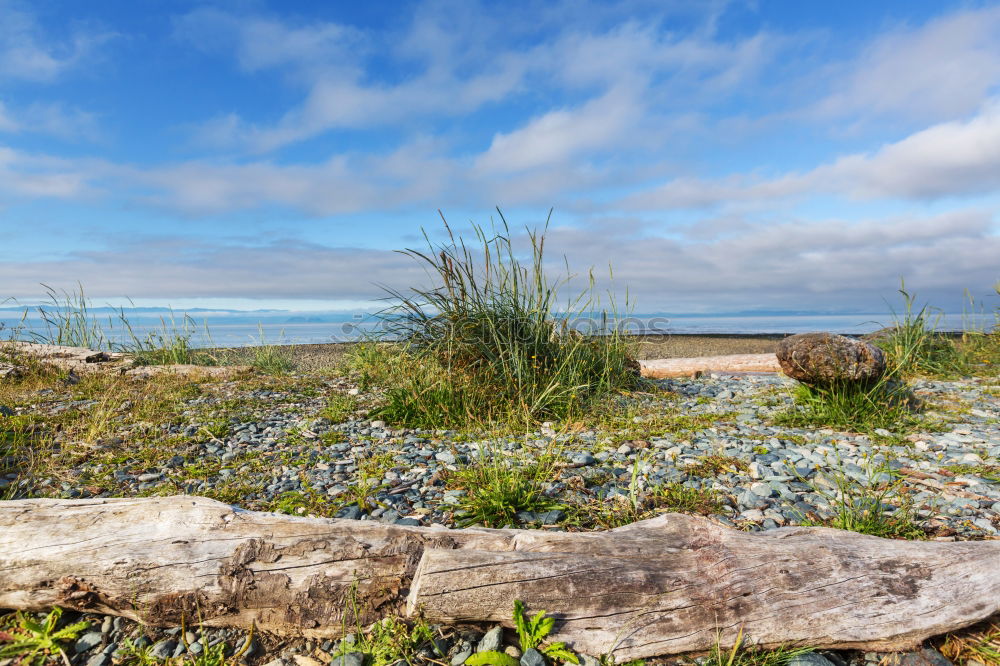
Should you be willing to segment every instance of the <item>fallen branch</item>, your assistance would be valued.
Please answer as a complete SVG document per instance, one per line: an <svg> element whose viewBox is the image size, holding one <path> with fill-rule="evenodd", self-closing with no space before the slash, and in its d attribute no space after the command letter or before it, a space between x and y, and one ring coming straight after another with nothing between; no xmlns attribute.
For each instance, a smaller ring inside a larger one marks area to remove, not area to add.
<svg viewBox="0 0 1000 666"><path fill-rule="evenodd" d="M731 645L740 629L765 646L791 642L831 648L906 649L929 637L970 625L1000 611L1000 541L944 543L892 541L824 528L788 528L753 534L728 529L705 519L672 513L608 532L570 533L529 530L448 529L393 526L367 521L314 519L244 511L203 497L89 500L21 500L0 502L0 608L41 610L55 605L124 616L155 626L173 626L200 615L208 626L256 627L274 633L334 637L358 621L367 623L388 615L422 616L430 622L510 622L513 600L522 600L531 610L549 610L558 620L555 636L581 652L627 659L710 649L720 631L722 646ZM344 614L358 607L363 617Z"/></svg>

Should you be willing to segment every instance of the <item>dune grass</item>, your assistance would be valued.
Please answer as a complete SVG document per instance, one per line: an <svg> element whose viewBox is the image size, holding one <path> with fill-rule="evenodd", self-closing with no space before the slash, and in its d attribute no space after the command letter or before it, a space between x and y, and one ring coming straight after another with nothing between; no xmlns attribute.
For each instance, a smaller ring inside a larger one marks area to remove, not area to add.
<svg viewBox="0 0 1000 666"><path fill-rule="evenodd" d="M798 426L830 426L870 433L878 428L903 432L921 424L919 401L914 398L907 382L917 378L952 379L974 375L995 375L1000 369L1000 329L967 331L959 338L938 331L941 314L925 305L917 309L915 295L907 291L904 283L899 290L903 300L902 311L892 310L893 324L869 338L871 342L883 350L886 357L886 373L877 381L868 383L844 382L826 386L797 385L793 390L796 408L777 416L777 424ZM1000 294L1000 283L994 288ZM996 318L1000 324L1000 309Z"/></svg>
<svg viewBox="0 0 1000 666"><path fill-rule="evenodd" d="M544 265L545 232L527 232L531 255L523 264L515 251L509 228L501 213L501 227L490 231L474 224L475 245L474 250L445 223L449 241L436 245L424 234L429 248L423 251L409 249L402 252L422 264L434 281L433 286L402 291L386 289L395 304L381 313L386 337L405 341L402 347L372 344L357 349L352 364L366 380L387 388L380 418L409 427L434 427L506 422L527 424L571 418L612 393L634 387L639 380L632 342L610 325L614 314L601 309L592 273L586 288L563 302L559 293L574 277L568 272L555 282L548 279ZM584 320L598 330L587 336L574 331L572 325Z"/></svg>
<svg viewBox="0 0 1000 666"><path fill-rule="evenodd" d="M292 370L293 364L290 352L285 346L266 342L262 327L259 327L259 338L244 352L215 348L207 324L203 325L204 337L209 343L208 347L196 347L192 343L200 327L189 314L176 315L173 311L159 319L160 325L143 335L137 334L123 307L105 319L95 313L91 301L80 283L75 291L58 291L44 284L48 303L34 307L41 323L40 327L28 328L23 325L31 308L26 308L20 326L3 332L8 339L22 339L45 344L60 345L126 353L131 355L136 365L156 365L189 364L205 366L248 364L266 374L279 374Z"/></svg>

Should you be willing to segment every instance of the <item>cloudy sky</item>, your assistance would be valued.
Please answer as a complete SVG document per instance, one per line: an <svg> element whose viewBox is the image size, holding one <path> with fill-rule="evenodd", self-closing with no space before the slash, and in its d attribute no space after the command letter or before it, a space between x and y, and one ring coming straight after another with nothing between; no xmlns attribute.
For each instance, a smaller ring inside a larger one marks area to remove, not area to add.
<svg viewBox="0 0 1000 666"><path fill-rule="evenodd" d="M516 230L540 224L554 207L547 250L581 271L613 265L616 288L627 288L639 311L699 312L765 309L882 309L904 276L908 286L941 307L957 309L965 288L984 296L1000 276L1000 2L890 2L699 1L601 2L245 2L0 0L0 294L30 301L45 283L64 289L80 281L94 299L193 307L359 308L380 294L376 282L402 288L422 280L420 270L392 249L419 245L421 227L440 237L439 207L458 230L472 221L488 224L498 205Z"/></svg>

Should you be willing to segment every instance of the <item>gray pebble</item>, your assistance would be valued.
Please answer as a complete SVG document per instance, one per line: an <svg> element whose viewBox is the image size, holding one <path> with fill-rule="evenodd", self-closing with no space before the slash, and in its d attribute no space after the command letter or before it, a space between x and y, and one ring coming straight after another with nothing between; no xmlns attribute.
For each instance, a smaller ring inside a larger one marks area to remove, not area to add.
<svg viewBox="0 0 1000 666"><path fill-rule="evenodd" d="M476 652L498 651L500 648L502 640L502 627L498 626L488 631L479 642L476 649Z"/></svg>
<svg viewBox="0 0 1000 666"><path fill-rule="evenodd" d="M545 660L542 654L538 650L531 648L524 652L523 656L521 656L520 661L521 666L546 666Z"/></svg>
<svg viewBox="0 0 1000 666"><path fill-rule="evenodd" d="M172 639L162 639L154 644L150 652L150 656L155 657L153 658L164 660L172 657L178 643Z"/></svg>
<svg viewBox="0 0 1000 666"><path fill-rule="evenodd" d="M103 639L103 635L99 632L95 631L84 633L76 642L74 648L76 654L80 654L89 651L101 643Z"/></svg>
<svg viewBox="0 0 1000 666"><path fill-rule="evenodd" d="M453 656L450 662L451 666L461 666L473 653L471 649L467 649L460 652Z"/></svg>

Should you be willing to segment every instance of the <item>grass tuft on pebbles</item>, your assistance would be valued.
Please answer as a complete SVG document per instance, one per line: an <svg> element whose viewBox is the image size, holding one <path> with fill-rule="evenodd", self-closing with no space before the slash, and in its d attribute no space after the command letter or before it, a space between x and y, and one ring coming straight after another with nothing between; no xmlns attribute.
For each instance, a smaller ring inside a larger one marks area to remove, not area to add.
<svg viewBox="0 0 1000 666"><path fill-rule="evenodd" d="M412 427L464 426L503 423L528 424L579 417L596 403L621 390L634 388L639 382L633 343L611 325L615 314L602 309L591 273L588 287L564 302L559 292L574 278L570 273L551 283L544 270L545 232L527 232L531 258L523 263L515 250L511 232L501 212L501 227L489 230L474 224L475 246L471 247L445 224L449 241L436 245L425 235L428 246L424 251L409 249L402 252L424 266L435 282L430 288L414 288L408 293L387 289L390 298L398 303L380 313L388 335L407 342L402 348L376 344L359 350L353 362L365 378L387 388L379 416L395 424ZM589 329L584 336L573 327L583 324Z"/></svg>

